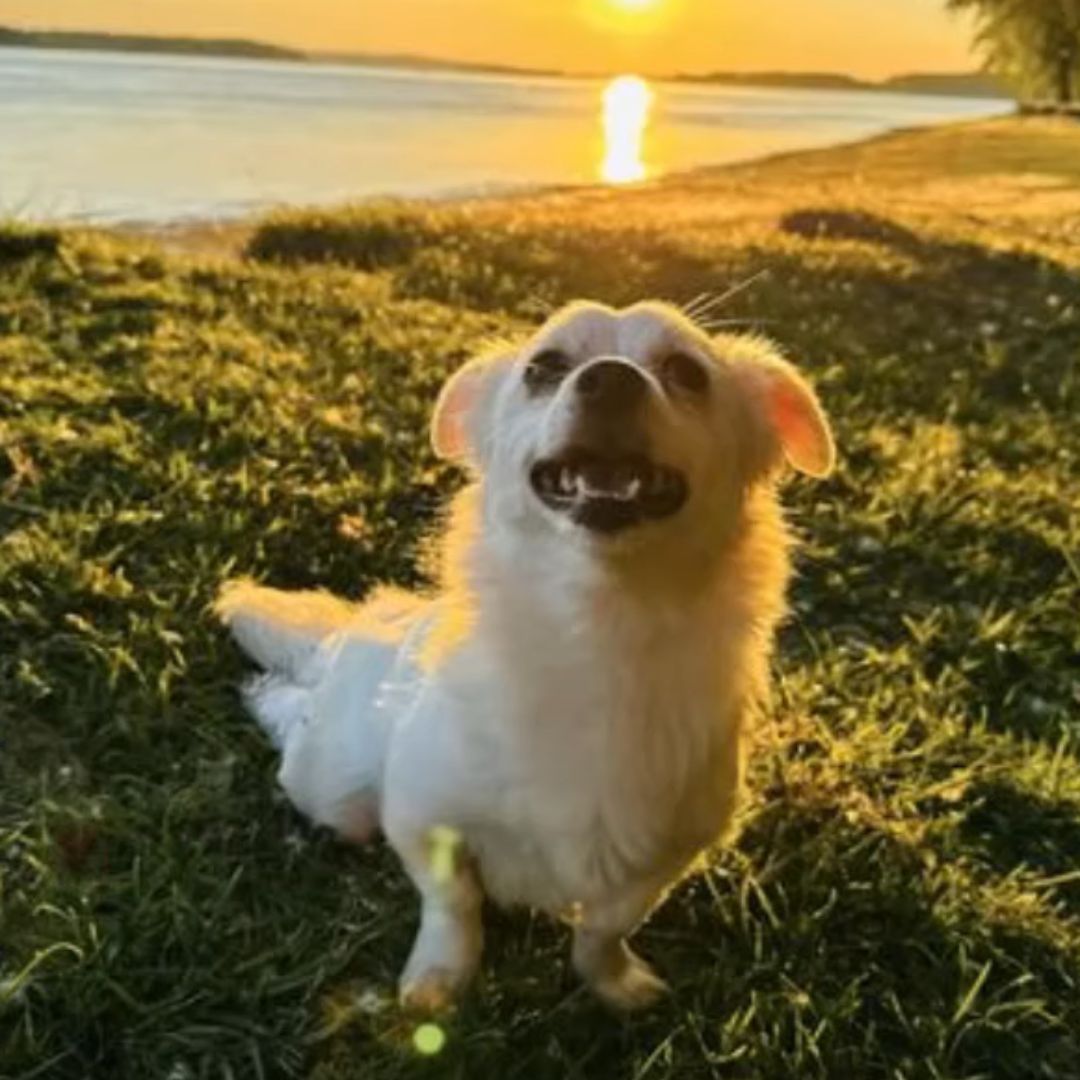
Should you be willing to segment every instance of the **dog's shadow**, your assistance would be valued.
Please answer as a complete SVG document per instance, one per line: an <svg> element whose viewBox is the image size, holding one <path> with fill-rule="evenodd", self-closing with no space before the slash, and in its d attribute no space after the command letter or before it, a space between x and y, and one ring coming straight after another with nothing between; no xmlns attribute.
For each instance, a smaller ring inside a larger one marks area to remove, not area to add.
<svg viewBox="0 0 1080 1080"><path fill-rule="evenodd" d="M834 1067L873 1030L896 1059L915 1061L946 1055L959 1074L1023 1075L1035 1047L1042 1061L1067 1072L1068 1037L1035 1013L1024 1015L1021 1000L1060 982L1066 957L1046 936L990 920L978 901L978 881L966 904L942 903L942 875L932 869L938 854L826 803L789 795L773 799L752 816L735 849L720 853L706 873L683 883L636 936L635 945L669 981L673 992L656 1009L630 1017L616 1016L594 1000L569 971L569 931L551 920L524 912L486 912L487 946L482 974L455 1014L436 1021L447 1040L437 1061L422 1065L440 1075L494 1075L525 1078L610 1077L616 1060L639 1070L661 1061L666 1075L705 1075L727 1062L738 1076L804 1076L808 1038L817 1031L816 1061ZM391 1010L340 1033L341 1045L389 1068L397 1065L416 1022ZM1020 1020L1009 1028L989 1022L981 1002L993 1008L1016 1006ZM1029 971L1024 981L994 960L1004 948ZM967 1023L956 1020L976 978L982 978L979 1002L968 1003ZM961 826L952 838L961 846L987 843ZM986 801L975 801L970 811L976 824Z"/></svg>

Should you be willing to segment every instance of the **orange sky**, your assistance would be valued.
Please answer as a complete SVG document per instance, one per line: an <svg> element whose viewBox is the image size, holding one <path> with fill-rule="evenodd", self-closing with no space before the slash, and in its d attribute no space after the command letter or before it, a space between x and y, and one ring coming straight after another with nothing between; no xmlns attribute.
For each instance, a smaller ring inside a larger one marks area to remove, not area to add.
<svg viewBox="0 0 1080 1080"><path fill-rule="evenodd" d="M560 0L78 0L2 0L0 23L37 28L76 28L200 36L244 36L313 49L406 52L459 59L578 70L633 70L648 74L678 71L787 69L843 71L870 78L914 70L968 70L974 67L965 24L943 13L944 0Z"/></svg>

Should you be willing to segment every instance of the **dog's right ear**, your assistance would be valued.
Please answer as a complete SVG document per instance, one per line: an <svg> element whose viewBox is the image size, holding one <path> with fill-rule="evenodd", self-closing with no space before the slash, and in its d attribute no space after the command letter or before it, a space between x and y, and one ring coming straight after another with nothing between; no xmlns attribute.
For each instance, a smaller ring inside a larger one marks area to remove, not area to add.
<svg viewBox="0 0 1080 1080"><path fill-rule="evenodd" d="M461 461L469 456L470 444L469 419L472 408L478 396L483 376L484 361L473 360L453 374L443 387L436 402L431 427L431 440L434 451L441 458L453 461Z"/></svg>
<svg viewBox="0 0 1080 1080"><path fill-rule="evenodd" d="M500 375L506 371L514 355L496 355L471 360L449 378L440 393L434 411L431 427L431 440L434 451L439 457L461 464L480 464L486 418L492 407L496 388L502 382Z"/></svg>

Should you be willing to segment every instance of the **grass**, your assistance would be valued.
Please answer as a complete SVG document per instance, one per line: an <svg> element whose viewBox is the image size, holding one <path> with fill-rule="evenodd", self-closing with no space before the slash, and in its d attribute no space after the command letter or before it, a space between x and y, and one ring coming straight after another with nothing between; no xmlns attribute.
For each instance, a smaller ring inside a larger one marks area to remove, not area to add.
<svg viewBox="0 0 1080 1080"><path fill-rule="evenodd" d="M166 252L144 239L7 227L0 234L0 1076L13 1079L536 1077L1060 1078L1080 1077L1080 309L1080 199L1066 182L1080 173L1080 129L1045 120L956 127L674 180L640 190L560 192L520 201L281 214L250 233L247 257ZM442 1052L425 1058L389 996L417 915L411 891L386 849L352 850L303 825L274 790L274 757L237 702L241 661L205 612L219 581L235 572L358 596L377 582L418 583L417 551L456 475L430 458L423 426L440 378L488 337L532 324L548 306L579 293L619 302L650 294L684 301L767 269L768 276L730 302L727 313L773 334L813 375L835 422L844 463L831 481L790 486L790 513L805 539L778 666L776 715L757 735L750 798L738 841L674 896L638 937L675 989L667 1004L631 1022L608 1016L571 978L564 930L526 913L494 914L481 983L446 1026Z"/></svg>

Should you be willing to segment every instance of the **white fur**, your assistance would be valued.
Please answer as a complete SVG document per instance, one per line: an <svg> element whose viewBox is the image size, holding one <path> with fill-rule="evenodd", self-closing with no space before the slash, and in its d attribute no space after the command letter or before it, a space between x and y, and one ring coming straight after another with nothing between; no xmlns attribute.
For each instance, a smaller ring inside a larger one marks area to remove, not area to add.
<svg viewBox="0 0 1080 1080"><path fill-rule="evenodd" d="M226 589L218 608L242 646L268 671L249 690L250 707L282 748L281 782L302 812L359 840L381 826L422 895L421 928L401 981L403 998L411 1004L437 1008L467 981L480 959L480 894L504 904L526 904L573 919L575 966L602 997L621 1008L647 1004L663 986L623 940L729 823L739 791L744 720L765 698L768 654L787 579L788 543L772 489L781 458L819 475L831 468L833 449L825 419L805 382L762 341L736 337L709 339L675 311L656 303L621 311L577 304L551 321L532 341L467 366L443 391L432 430L436 448L472 467L477 481L460 495L449 517L440 590L428 599L385 593L356 608L320 594L286 594L241 582ZM555 346L583 365L603 355L633 363L650 379L647 426L653 457L685 473L691 498L675 517L604 538L585 531L540 503L527 482L528 464L566 442L573 414L572 378L547 398L527 394L521 375L529 356ZM688 401L664 388L657 365L675 349L707 364L710 386L706 402Z"/></svg>

